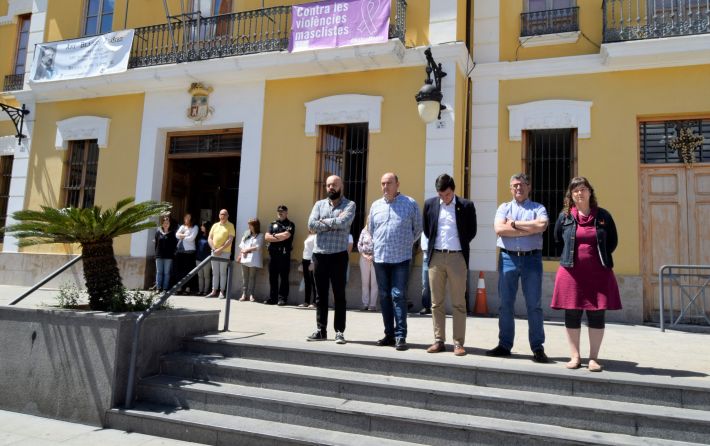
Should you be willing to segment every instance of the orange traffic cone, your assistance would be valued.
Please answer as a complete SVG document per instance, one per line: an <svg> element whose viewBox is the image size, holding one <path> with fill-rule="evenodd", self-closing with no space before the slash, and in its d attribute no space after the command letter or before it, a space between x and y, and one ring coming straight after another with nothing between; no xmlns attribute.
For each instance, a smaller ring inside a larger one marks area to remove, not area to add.
<svg viewBox="0 0 710 446"><path fill-rule="evenodd" d="M483 271L479 272L479 276L476 294L476 298L474 310L474 314L479 315L488 316L487 296L485 284Z"/></svg>

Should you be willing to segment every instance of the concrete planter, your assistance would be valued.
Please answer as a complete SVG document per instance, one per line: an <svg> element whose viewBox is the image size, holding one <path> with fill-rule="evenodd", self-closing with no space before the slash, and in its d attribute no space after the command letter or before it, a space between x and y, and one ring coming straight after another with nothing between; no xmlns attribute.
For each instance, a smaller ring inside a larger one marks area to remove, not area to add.
<svg viewBox="0 0 710 446"><path fill-rule="evenodd" d="M125 393L134 324L139 313L127 313L123 314L52 309L33 309L0 307L0 408L39 416L103 426L107 409L123 405ZM143 324L137 374L138 378L158 373L159 355L179 350L183 336L218 331L219 311L167 310L154 313Z"/></svg>

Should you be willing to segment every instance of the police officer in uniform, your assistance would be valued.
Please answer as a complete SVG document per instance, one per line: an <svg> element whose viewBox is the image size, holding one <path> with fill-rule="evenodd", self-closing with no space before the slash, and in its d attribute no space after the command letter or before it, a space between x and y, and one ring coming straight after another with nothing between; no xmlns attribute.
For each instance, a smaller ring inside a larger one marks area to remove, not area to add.
<svg viewBox="0 0 710 446"><path fill-rule="evenodd" d="M288 219L288 208L284 205L279 205L277 209L278 218L270 223L268 231L265 235L265 240L269 242L268 251L270 256L269 269L270 294L268 299L264 303L270 305L278 304L280 306L286 305L289 292L290 255L292 248L293 238L295 231L295 224Z"/></svg>

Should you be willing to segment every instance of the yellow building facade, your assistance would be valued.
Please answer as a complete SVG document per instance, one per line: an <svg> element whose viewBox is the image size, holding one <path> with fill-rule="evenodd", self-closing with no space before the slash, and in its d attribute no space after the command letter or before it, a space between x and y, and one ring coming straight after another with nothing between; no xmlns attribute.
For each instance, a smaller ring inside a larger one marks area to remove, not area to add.
<svg viewBox="0 0 710 446"><path fill-rule="evenodd" d="M124 196L172 201L176 219L186 212L213 221L220 207L228 208L240 234L255 215L264 225L274 219L277 205L286 204L297 227L292 260L299 261L311 205L320 195L325 173L342 173L348 195L362 205L353 231L356 238L369 205L381 195L379 180L383 172L396 171L403 191L421 203L434 194L434 178L446 171L458 182L458 193L474 200L480 229L472 244L471 275L486 271L491 310L498 308L495 287L497 256L493 219L498 204L509 199L508 178L519 171L532 175L535 199L545 204L554 220L570 177L588 176L601 204L613 214L621 237L614 261L625 309L610 318L633 323L658 318L658 268L664 264L709 264L710 236L699 222L710 215L705 199L710 196L710 94L705 86L710 78L710 29L704 24L710 13L696 0L657 2L570 0L391 0L390 40L381 43L289 53L286 49L290 6L304 1L204 0L159 2L118 0L112 3L96 0L47 1L0 0L0 40L15 44L0 46L0 73L5 79L2 103L30 108L23 132L29 136L18 146L12 122L0 115L0 151L7 163L12 158L5 197L7 215L18 209L67 205L68 196L108 207ZM37 83L29 80L36 44L125 29L136 29L127 71L123 73ZM7 235L1 248L7 283L33 284L44 269L60 265L75 249L69 246L20 250ZM128 286L147 286L151 280L152 234L147 232L117 239L116 248ZM426 76L424 50L428 47L448 75L442 81L444 112L434 123L422 124L413 98ZM70 154L86 140L96 187L77 196L67 185ZM706 138L693 165L685 164L670 147L684 127ZM544 307L549 301L558 261L548 230L545 255ZM194 91L209 91L201 112L191 111ZM418 304L418 274L410 282L410 300ZM359 301L359 287L351 282L348 299ZM337 158L341 164L335 171L329 163Z"/></svg>
<svg viewBox="0 0 710 446"><path fill-rule="evenodd" d="M533 198L545 204L553 219L560 210L566 184L572 176L586 176L594 187L600 205L613 214L621 239L614 256L624 310L612 316L628 322L658 320L659 304L658 272L665 264L710 264L708 234L699 222L708 217L710 126L710 96L703 86L710 78L710 31L706 4L692 0L668 2L531 0L476 2L473 17L473 59L477 64L471 76L473 82L472 107L472 197L484 219L492 219L497 204L509 197L507 178L518 170L532 175ZM672 146L684 128L705 140L696 147L694 162L686 164ZM543 255L547 255L543 300L549 301L558 264L548 231ZM480 258L488 261L481 269L495 269L495 254L491 247L495 237L490 230L473 242Z"/></svg>
<svg viewBox="0 0 710 446"><path fill-rule="evenodd" d="M34 2L1 0L0 15L5 17L0 33L19 45L21 21L30 20L24 78L5 88L2 102L16 106L24 103L31 110L23 132L30 137L18 145L10 122L0 121L4 153L15 158L6 214L19 209L92 203L108 207L125 196L173 202L173 216L180 221L185 211L214 222L220 207L228 208L240 234L249 218L258 217L264 226L275 218L276 205L287 204L297 228L293 258L300 260L307 218L327 173L344 175L347 193L361 205L356 226L361 229L370 203L381 196L379 178L387 171L398 172L403 192L420 201L434 193L433 179L444 170L460 176L463 185L466 139L467 68L472 65L465 41L467 1L391 1L390 39L382 43L290 53L286 49L291 5L304 1L169 1L167 11L160 2L79 0L47 3L43 9ZM123 73L44 82L30 80L35 43L63 41L123 29L136 29L128 70ZM18 249L12 237L6 236L3 244L7 281L32 282L46 269L61 265L77 248L70 246L46 246ZM414 97L426 78L424 48L439 45L434 55L448 74L443 84L446 107L438 124L425 125L419 118ZM151 280L152 232L118 238L115 247L127 286L148 286ZM92 189L74 191L71 186L73 155L84 141L88 176L81 181L96 181ZM203 118L190 117L195 84L209 92ZM0 57L5 78L16 69L17 50L4 45ZM340 167L327 164L330 155L342 158ZM342 147L328 146L335 138ZM28 267L33 273L19 274Z"/></svg>

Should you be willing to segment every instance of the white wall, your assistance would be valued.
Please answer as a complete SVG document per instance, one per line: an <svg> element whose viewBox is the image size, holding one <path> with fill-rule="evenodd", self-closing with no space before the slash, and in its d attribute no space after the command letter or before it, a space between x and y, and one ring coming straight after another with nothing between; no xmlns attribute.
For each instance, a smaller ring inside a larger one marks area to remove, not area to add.
<svg viewBox="0 0 710 446"><path fill-rule="evenodd" d="M167 132L242 127L243 133L238 204L236 219L236 229L245 228L247 220L257 213L257 196L252 189L259 183L262 137L265 82L241 84L219 84L205 85L215 88L209 98L209 105L215 110L210 118L200 125L187 118L187 110L190 104L190 95L187 91L191 81L186 79L185 88L177 91L173 90L149 92L145 96L135 197L138 202L148 200L160 200L162 191ZM132 236L130 256L148 256L152 251L152 245L149 241L149 233L145 231Z"/></svg>

